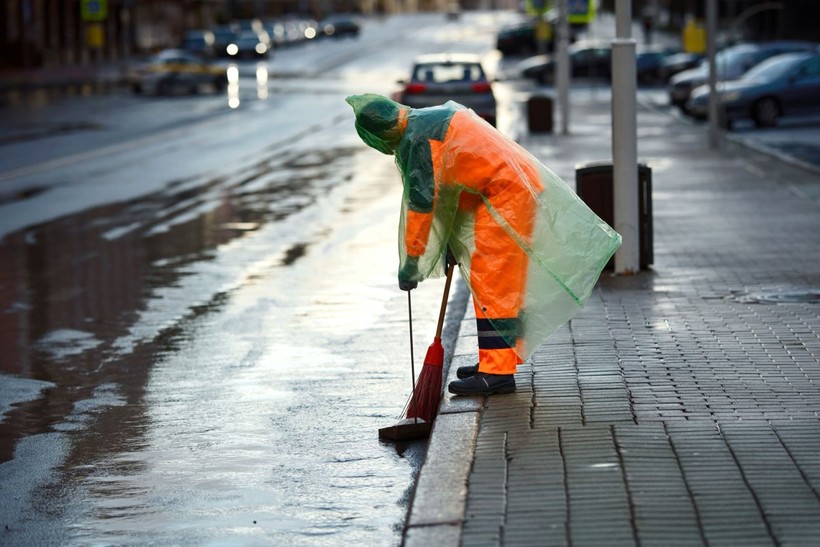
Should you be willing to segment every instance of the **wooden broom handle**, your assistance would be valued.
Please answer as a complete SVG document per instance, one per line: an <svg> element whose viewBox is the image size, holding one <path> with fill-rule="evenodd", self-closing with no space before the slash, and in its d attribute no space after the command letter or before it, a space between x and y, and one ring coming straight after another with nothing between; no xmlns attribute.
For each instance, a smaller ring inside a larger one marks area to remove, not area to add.
<svg viewBox="0 0 820 547"><path fill-rule="evenodd" d="M446 280L442 300L436 333L435 337L440 339L442 333L446 309L453 271L455 267L455 264L450 264L446 273Z"/></svg>

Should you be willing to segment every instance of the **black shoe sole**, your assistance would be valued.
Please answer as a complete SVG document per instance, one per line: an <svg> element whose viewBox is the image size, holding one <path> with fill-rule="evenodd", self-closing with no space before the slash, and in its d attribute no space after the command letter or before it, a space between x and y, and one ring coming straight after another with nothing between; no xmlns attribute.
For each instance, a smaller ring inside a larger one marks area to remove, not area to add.
<svg viewBox="0 0 820 547"><path fill-rule="evenodd" d="M458 395L480 395L503 394L508 394L513 393L517 390L515 384L479 389L471 390L453 389L452 385L448 385L448 391L453 394Z"/></svg>

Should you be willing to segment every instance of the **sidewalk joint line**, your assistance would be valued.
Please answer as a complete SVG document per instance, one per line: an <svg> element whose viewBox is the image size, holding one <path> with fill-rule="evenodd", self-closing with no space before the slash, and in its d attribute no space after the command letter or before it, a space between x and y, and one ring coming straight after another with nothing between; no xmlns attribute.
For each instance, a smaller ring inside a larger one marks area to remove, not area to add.
<svg viewBox="0 0 820 547"><path fill-rule="evenodd" d="M809 478L799 464L777 430L769 420L769 425L780 443L798 471L801 477L817 499L820 500L820 494L811 482Z"/></svg>
<svg viewBox="0 0 820 547"><path fill-rule="evenodd" d="M715 424L719 434L727 448L736 466L747 489L750 493L756 505L761 518L769 536L775 546L780 547L780 543L775 535L770 523L767 518L761 502L757 494L752 487L748 479L734 450L728 441L719 423Z"/></svg>
<svg viewBox="0 0 820 547"><path fill-rule="evenodd" d="M504 545L504 535L507 523L509 496L509 464L512 458L509 452L509 445L508 438L509 432L505 431L503 437L504 472L502 503L501 523L499 525L499 544Z"/></svg>
<svg viewBox="0 0 820 547"><path fill-rule="evenodd" d="M570 333L572 354L573 358L573 364L575 375L576 388L578 393L580 403L581 425L586 426L586 419L584 407L584 400L580 382L580 371L578 365L578 360L577 356L575 335L573 331L572 319L567 324Z"/></svg>
<svg viewBox="0 0 820 547"><path fill-rule="evenodd" d="M636 519L634 502L630 488L630 484L627 477L626 468L621 447L618 441L615 424L609 426L612 439L616 454L618 459L626 494L630 518L629 518L634 540L637 547L641 546Z"/></svg>
<svg viewBox="0 0 820 547"><path fill-rule="evenodd" d="M567 476L567 462L564 450L562 433L562 429L559 425L557 432L559 453L561 457L562 467L562 474L565 502L565 517L564 524L567 546L568 547L573 547L572 544L570 517L571 510L570 503L570 497Z"/></svg>
<svg viewBox="0 0 820 547"><path fill-rule="evenodd" d="M699 534L703 545L708 547L709 543L705 535L702 519L699 509L696 502L695 497L686 477L677 447L673 441L669 431L667 421L662 422L664 432L671 450L673 454L685 488L694 512Z"/></svg>

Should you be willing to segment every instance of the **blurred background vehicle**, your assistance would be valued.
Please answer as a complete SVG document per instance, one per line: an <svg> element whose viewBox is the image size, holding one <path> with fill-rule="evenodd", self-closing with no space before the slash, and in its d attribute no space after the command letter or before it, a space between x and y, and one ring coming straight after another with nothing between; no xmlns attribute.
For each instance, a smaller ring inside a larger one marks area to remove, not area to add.
<svg viewBox="0 0 820 547"><path fill-rule="evenodd" d="M234 58L241 59L264 58L268 57L270 52L270 42L268 36L264 31L260 33L253 31L241 31L235 38L226 48L228 55Z"/></svg>
<svg viewBox="0 0 820 547"><path fill-rule="evenodd" d="M636 71L638 84L656 84L665 83L663 68L663 64L666 59L671 56L680 53L680 49L676 47L657 46L639 50L636 54Z"/></svg>
<svg viewBox="0 0 820 547"><path fill-rule="evenodd" d="M473 110L492 125L496 125L496 101L491 84L477 54L427 54L417 58L412 66L410 79L398 81L404 87L393 97L399 102L413 108L419 108L443 104L449 100L453 100Z"/></svg>
<svg viewBox="0 0 820 547"><path fill-rule="evenodd" d="M569 46L569 52L572 78L578 77L611 80L611 43L580 41ZM551 55L541 54L525 59L518 64L518 70L523 77L535 80L542 84L553 83L556 59Z"/></svg>
<svg viewBox="0 0 820 547"><path fill-rule="evenodd" d="M705 59L704 53L680 52L664 57L661 62L660 71L661 80L666 84L669 80L674 75L697 66Z"/></svg>
<svg viewBox="0 0 820 547"><path fill-rule="evenodd" d="M283 47L287 44L287 32L284 23L278 19L267 19L263 25L270 39L271 47L275 49Z"/></svg>
<svg viewBox="0 0 820 547"><path fill-rule="evenodd" d="M161 50L161 52L141 63L137 63L129 69L126 78L133 92L160 95L185 94L196 94L205 86L218 91L224 90L227 85L227 71L225 67L212 64L191 53L177 49Z"/></svg>
<svg viewBox="0 0 820 547"><path fill-rule="evenodd" d="M339 13L328 16L318 25L322 32L323 36L336 38L351 37L356 37L359 35L361 26L357 17L351 14Z"/></svg>
<svg viewBox="0 0 820 547"><path fill-rule="evenodd" d="M536 30L537 18L533 17L502 27L496 34L496 49L506 56L510 56L534 54L538 52L538 44L536 40ZM557 24L557 14L554 10L550 10L543 17L553 30L552 33L553 39L556 35L555 28ZM580 32L585 29L585 25L573 23L570 27L570 42L574 44ZM546 42L546 53L552 52L554 48L554 39Z"/></svg>
<svg viewBox="0 0 820 547"><path fill-rule="evenodd" d="M715 59L718 81L729 81L738 79L747 71L765 59L782 53L817 50L818 44L804 41L772 41L768 42L743 43L730 46L718 52ZM670 104L677 106L684 110L692 89L706 83L708 79L709 68L707 60L703 60L697 67L678 73L669 80L668 91Z"/></svg>
<svg viewBox="0 0 820 547"><path fill-rule="evenodd" d="M234 27L227 25L219 25L212 27L211 31L214 36L214 45L213 47L216 57L229 57L227 47L236 40L237 32Z"/></svg>
<svg viewBox="0 0 820 547"><path fill-rule="evenodd" d="M537 52L537 44L535 38L535 20L528 20L517 24L507 26L499 30L496 36L496 49L504 55L512 56L513 55L531 54Z"/></svg>
<svg viewBox="0 0 820 547"><path fill-rule="evenodd" d="M820 114L820 53L799 52L778 55L765 60L751 69L738 80L722 82L718 89L721 120L724 126L730 129L735 121L743 119L752 119L757 127L770 127L776 125L779 117ZM687 111L697 119L707 119L710 88L704 85L694 89L687 104Z"/></svg>
<svg viewBox="0 0 820 547"><path fill-rule="evenodd" d="M186 31L179 48L202 58L212 58L215 54L215 37L213 31L202 29Z"/></svg>

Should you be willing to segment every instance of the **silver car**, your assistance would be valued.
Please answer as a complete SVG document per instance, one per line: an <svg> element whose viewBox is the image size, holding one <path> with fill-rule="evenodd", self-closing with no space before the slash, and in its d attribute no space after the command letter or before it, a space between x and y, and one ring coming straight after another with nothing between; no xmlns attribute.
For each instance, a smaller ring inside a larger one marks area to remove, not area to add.
<svg viewBox="0 0 820 547"><path fill-rule="evenodd" d="M409 81L401 80L397 82L403 85L402 90L396 95L397 101L413 108L419 108L439 105L452 100L472 110L492 125L496 125L496 103L491 84L477 54L429 54L418 57L414 62Z"/></svg>

